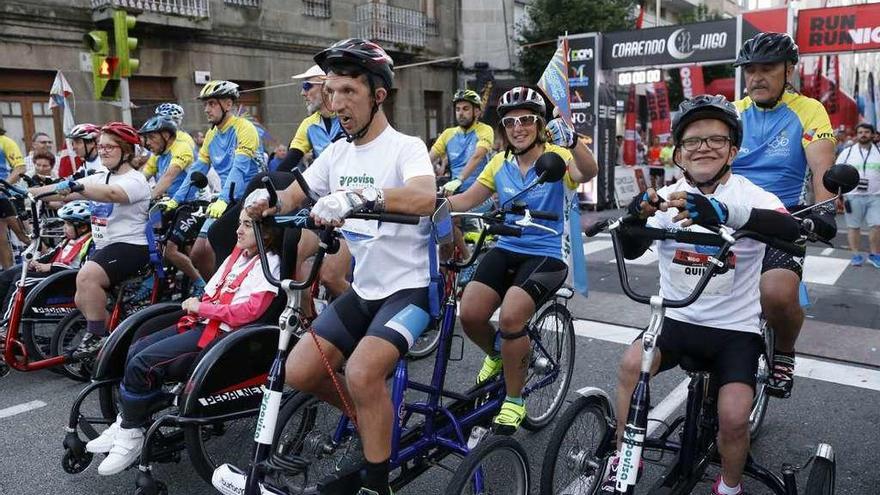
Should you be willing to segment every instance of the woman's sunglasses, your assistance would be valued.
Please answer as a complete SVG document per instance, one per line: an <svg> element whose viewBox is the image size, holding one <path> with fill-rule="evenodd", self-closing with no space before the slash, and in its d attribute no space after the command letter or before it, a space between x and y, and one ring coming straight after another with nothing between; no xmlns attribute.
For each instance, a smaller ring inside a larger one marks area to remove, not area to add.
<svg viewBox="0 0 880 495"><path fill-rule="evenodd" d="M524 115L515 117L513 116L505 117L501 119L502 124L506 129L511 129L518 125L522 127L530 127L534 126L540 117L535 115Z"/></svg>

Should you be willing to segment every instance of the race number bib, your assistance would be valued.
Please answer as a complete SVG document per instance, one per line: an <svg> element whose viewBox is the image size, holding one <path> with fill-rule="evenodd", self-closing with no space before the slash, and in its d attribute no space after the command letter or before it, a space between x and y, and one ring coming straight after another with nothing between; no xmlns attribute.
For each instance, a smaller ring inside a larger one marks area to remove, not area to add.
<svg viewBox="0 0 880 495"><path fill-rule="evenodd" d="M103 240L107 237L108 220L113 211L114 205L113 203L107 203L91 202L91 211L92 237L96 240Z"/></svg>
<svg viewBox="0 0 880 495"><path fill-rule="evenodd" d="M694 252L682 249L677 249L673 257L670 269L672 283L679 292L691 292L695 287L711 263L709 259L717 249L713 247L705 247L697 246L697 250L702 252ZM731 295L735 277L735 270L736 258L734 253L729 253L726 268L722 273L715 274L706 287L703 295L726 296Z"/></svg>

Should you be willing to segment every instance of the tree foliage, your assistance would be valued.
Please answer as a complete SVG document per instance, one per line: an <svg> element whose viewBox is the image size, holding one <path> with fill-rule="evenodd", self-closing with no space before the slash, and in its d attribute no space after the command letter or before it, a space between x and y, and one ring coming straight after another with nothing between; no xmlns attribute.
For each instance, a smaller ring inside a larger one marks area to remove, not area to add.
<svg viewBox="0 0 880 495"><path fill-rule="evenodd" d="M571 35L594 32L606 32L633 28L637 2L633 0L535 0L526 7L527 21L518 26L518 43L525 45L553 40L566 33ZM528 81L537 82L556 49L556 42L551 42L523 47L520 60L523 76Z"/></svg>

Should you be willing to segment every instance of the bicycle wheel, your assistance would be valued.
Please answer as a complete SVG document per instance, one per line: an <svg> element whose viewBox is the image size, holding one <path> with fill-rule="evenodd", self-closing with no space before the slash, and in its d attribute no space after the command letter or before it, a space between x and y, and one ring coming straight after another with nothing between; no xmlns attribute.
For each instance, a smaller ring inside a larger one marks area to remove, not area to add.
<svg viewBox="0 0 880 495"><path fill-rule="evenodd" d="M595 494L601 486L603 475L608 458L603 452L603 445L607 445L613 432L607 410L596 397L579 397L564 412L550 436L543 460L539 494L544 495L554 495L562 493Z"/></svg>
<svg viewBox="0 0 880 495"><path fill-rule="evenodd" d="M529 493L530 478L529 467L526 451L515 439L509 436L490 436L485 439L465 457L456 470L444 494L475 494L503 493L507 495L524 495Z"/></svg>
<svg viewBox="0 0 880 495"><path fill-rule="evenodd" d="M749 431L751 439L757 438L768 409L769 397L767 390L767 381L770 375L775 346L775 334L773 328L763 319L761 329L764 342L764 349L758 359L758 365L756 373L756 382L754 398L749 418Z"/></svg>
<svg viewBox="0 0 880 495"><path fill-rule="evenodd" d="M343 434L342 439L333 439L340 424L340 414L338 410L308 394L298 393L281 408L278 418L272 452L273 464L286 467L269 472L270 480L275 487L280 488L291 494L318 493L317 484L328 476L345 469L345 466L356 466L363 462L362 450L359 442L352 432Z"/></svg>
<svg viewBox="0 0 880 495"><path fill-rule="evenodd" d="M78 346L82 338L86 331L86 320L79 310L75 310L63 318L58 324L52 337L51 344L52 356L62 355ZM81 362L66 362L58 368L65 376L78 381L89 381L91 376L91 367Z"/></svg>
<svg viewBox="0 0 880 495"><path fill-rule="evenodd" d="M544 427L552 421L564 402L570 383L574 365L575 337L571 313L562 303L552 303L540 315L531 328L531 354L529 368L525 383L523 396L525 400L527 414L522 425L529 430L536 430Z"/></svg>
<svg viewBox="0 0 880 495"><path fill-rule="evenodd" d="M34 361L43 360L53 356L52 351L51 341L60 319L31 319L20 322L20 333L21 339L26 348L29 355L29 360Z"/></svg>
<svg viewBox="0 0 880 495"><path fill-rule="evenodd" d="M807 495L832 495L835 491L836 468L835 461L823 457L815 456L809 473L804 494Z"/></svg>

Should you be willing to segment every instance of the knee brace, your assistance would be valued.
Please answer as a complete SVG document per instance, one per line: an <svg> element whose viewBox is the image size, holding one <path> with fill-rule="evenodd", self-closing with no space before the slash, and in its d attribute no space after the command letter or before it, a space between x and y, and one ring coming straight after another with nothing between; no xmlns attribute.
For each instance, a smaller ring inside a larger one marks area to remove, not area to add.
<svg viewBox="0 0 880 495"><path fill-rule="evenodd" d="M499 331L500 338L506 340L515 340L524 337L528 335L528 328L524 328L517 332L507 333L503 331Z"/></svg>

